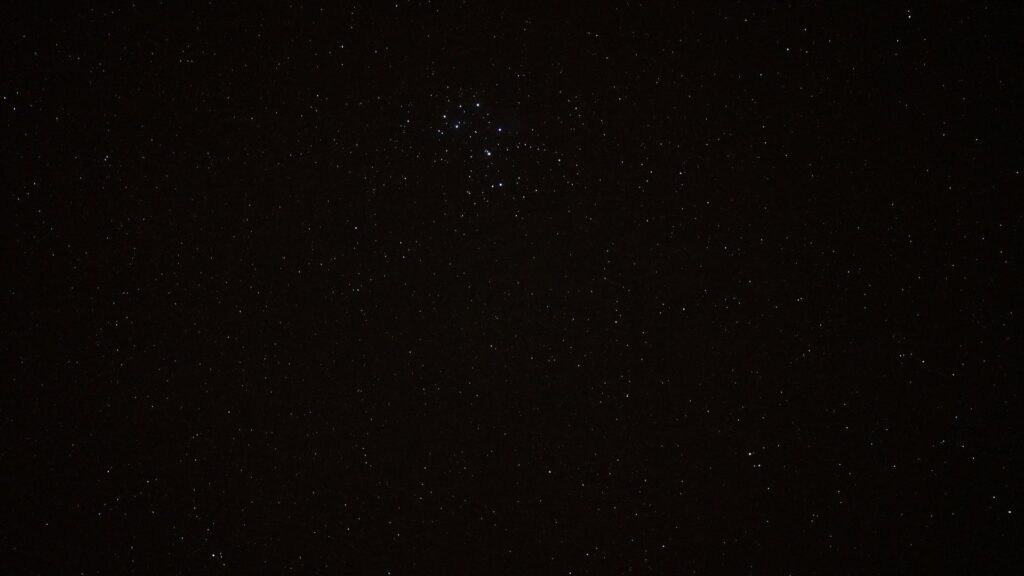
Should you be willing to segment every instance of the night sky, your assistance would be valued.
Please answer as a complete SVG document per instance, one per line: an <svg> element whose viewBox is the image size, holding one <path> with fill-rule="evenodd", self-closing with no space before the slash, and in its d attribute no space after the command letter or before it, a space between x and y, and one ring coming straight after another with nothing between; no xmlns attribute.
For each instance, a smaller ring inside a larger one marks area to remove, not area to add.
<svg viewBox="0 0 1024 576"><path fill-rule="evenodd" d="M26 574L1020 574L1024 568L1024 446L1021 367L1024 6L1018 2L904 3L520 3L423 1L314 8L283 4L262 12L244 4L159 2L63 8L28 1L5 7L0 39L6 382L0 405L0 572Z"/></svg>

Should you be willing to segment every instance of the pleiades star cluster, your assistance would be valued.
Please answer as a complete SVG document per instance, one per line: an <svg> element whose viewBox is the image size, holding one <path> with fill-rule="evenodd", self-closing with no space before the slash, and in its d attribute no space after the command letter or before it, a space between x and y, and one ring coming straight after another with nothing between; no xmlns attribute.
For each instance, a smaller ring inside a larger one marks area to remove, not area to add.
<svg viewBox="0 0 1024 576"><path fill-rule="evenodd" d="M1021 299L1024 6L1019 3L486 2L420 1L256 5L230 2L8 3L0 27L6 384L0 405L0 573L22 574L1019 574L1024 572Z"/></svg>

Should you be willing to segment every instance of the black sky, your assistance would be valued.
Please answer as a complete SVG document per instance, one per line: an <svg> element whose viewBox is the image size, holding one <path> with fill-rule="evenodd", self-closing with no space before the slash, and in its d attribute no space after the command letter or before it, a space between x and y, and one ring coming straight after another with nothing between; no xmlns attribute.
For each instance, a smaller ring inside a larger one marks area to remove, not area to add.
<svg viewBox="0 0 1024 576"><path fill-rule="evenodd" d="M103 7L9 6L2 27L3 183L7 192L4 255L8 380L2 404L2 572L13 574L620 574L733 573L764 574L1019 573L1024 566L1021 407L1021 123L1024 9L1016 2L770 4L740 2L579 4L420 2L259 9L243 4L142 3Z"/></svg>

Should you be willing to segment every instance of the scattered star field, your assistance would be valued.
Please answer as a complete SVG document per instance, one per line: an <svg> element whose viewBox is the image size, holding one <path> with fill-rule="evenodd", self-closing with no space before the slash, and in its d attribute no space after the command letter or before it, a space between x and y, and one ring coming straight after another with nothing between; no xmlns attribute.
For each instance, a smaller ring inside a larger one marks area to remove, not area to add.
<svg viewBox="0 0 1024 576"><path fill-rule="evenodd" d="M0 108L4 124L6 387L1 404L3 482L0 572L7 574L1020 574L1024 569L1021 381L1022 69L1024 8L1014 2L769 4L718 2L546 4L423 0L267 8L217 2L9 6L1 27Z"/></svg>

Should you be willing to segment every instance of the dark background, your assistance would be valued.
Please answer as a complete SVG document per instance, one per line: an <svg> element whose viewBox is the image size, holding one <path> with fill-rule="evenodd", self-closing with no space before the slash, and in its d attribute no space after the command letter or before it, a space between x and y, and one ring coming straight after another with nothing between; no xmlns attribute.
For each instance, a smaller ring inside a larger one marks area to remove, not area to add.
<svg viewBox="0 0 1024 576"><path fill-rule="evenodd" d="M4 574L321 573L349 574L928 573L1019 574L1024 563L1020 368L1021 84L1024 12L1019 2L797 4L788 3L542 4L403 1L257 11L245 4L144 3L66 8L26 2L6 7L2 29L3 180L6 196L3 256L7 379L2 405L2 566Z"/></svg>

